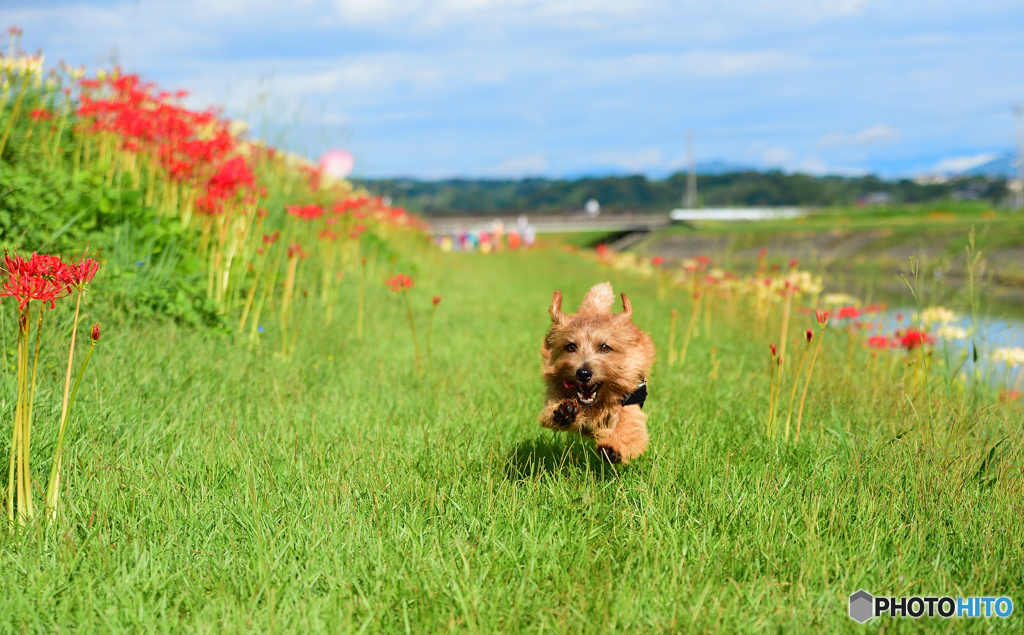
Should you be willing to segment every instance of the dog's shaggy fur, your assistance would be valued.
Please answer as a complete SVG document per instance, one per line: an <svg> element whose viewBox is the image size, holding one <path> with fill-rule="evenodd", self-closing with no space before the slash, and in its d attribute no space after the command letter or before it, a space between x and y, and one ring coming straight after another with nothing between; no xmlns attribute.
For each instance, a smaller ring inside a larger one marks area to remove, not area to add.
<svg viewBox="0 0 1024 635"><path fill-rule="evenodd" d="M655 358L655 348L651 338L632 323L632 306L626 294L622 294L623 312L616 314L610 313L615 296L609 282L591 287L575 315L561 312L562 291L555 291L550 311L552 326L542 345L543 377L547 385L547 402L539 418L542 425L555 430L578 432L595 440L600 454L611 463L626 463L643 453L648 443L646 416L639 405L623 405L623 401L646 381Z"/></svg>

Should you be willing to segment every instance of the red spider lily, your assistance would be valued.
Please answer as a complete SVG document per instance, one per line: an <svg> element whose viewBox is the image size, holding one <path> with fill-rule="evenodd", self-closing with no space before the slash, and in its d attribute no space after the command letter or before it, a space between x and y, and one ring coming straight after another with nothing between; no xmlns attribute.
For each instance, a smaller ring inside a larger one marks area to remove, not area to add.
<svg viewBox="0 0 1024 635"><path fill-rule="evenodd" d="M351 233L350 231L349 237L354 240L358 240L360 238L361 234L367 231L367 227L362 224L358 224L353 227Z"/></svg>
<svg viewBox="0 0 1024 635"><path fill-rule="evenodd" d="M859 310L853 306L849 306L847 307L841 307L838 312L837 319L848 319L846 318L854 319L858 318L860 314Z"/></svg>
<svg viewBox="0 0 1024 635"><path fill-rule="evenodd" d="M829 317L829 312L827 311L816 310L815 312L816 320L823 329L826 325Z"/></svg>
<svg viewBox="0 0 1024 635"><path fill-rule="evenodd" d="M878 349L884 349L890 347L890 341L888 337L881 335L877 335L870 337L867 341L867 346L871 348Z"/></svg>
<svg viewBox="0 0 1024 635"><path fill-rule="evenodd" d="M794 258L789 261L789 266L791 270L796 270L798 266L798 260Z"/></svg>
<svg viewBox="0 0 1024 635"><path fill-rule="evenodd" d="M809 343L812 341L813 337L813 331L812 329L808 329L805 333L805 337L807 342Z"/></svg>
<svg viewBox="0 0 1024 635"><path fill-rule="evenodd" d="M30 113L30 117L33 122L45 121L52 119L52 114L49 110L43 109L35 109Z"/></svg>
<svg viewBox="0 0 1024 635"><path fill-rule="evenodd" d="M265 218L268 214L268 210L262 208L258 208L256 212L257 216L261 218Z"/></svg>
<svg viewBox="0 0 1024 635"><path fill-rule="evenodd" d="M1004 389L999 392L999 398L1002 403L1012 403L1020 399L1021 399L1022 394L1020 391L1012 389L1008 390Z"/></svg>
<svg viewBox="0 0 1024 635"><path fill-rule="evenodd" d="M91 330L90 336L93 342L97 342L100 336L100 327L98 323L94 323Z"/></svg>
<svg viewBox="0 0 1024 635"><path fill-rule="evenodd" d="M398 274L386 282L386 284L390 289L393 292L399 293L410 289L414 284L413 280L408 275L402 274Z"/></svg>
<svg viewBox="0 0 1024 635"><path fill-rule="evenodd" d="M308 256L304 251L299 243L295 242L289 246L287 253L289 259L296 257L304 259Z"/></svg>
<svg viewBox="0 0 1024 635"><path fill-rule="evenodd" d="M595 248L597 254L601 259L608 257L610 250L607 244L603 243L598 243Z"/></svg>
<svg viewBox="0 0 1024 635"><path fill-rule="evenodd" d="M280 236L280 232L281 231L277 230L271 234L263 234L262 242L267 245L273 245L277 241Z"/></svg>
<svg viewBox="0 0 1024 635"><path fill-rule="evenodd" d="M255 179L244 158L237 156L226 161L219 166L216 173L207 181L206 194L197 200L196 206L199 211L212 214L220 213L223 209L224 202L234 198L240 193L255 187Z"/></svg>
<svg viewBox="0 0 1024 635"><path fill-rule="evenodd" d="M338 236L335 232L328 228L324 228L318 235L319 239L332 242L337 240Z"/></svg>
<svg viewBox="0 0 1024 635"><path fill-rule="evenodd" d="M367 205L371 200L367 197L357 197L345 199L334 204L332 208L333 213L340 215L344 215L347 211L357 209Z"/></svg>
<svg viewBox="0 0 1024 635"><path fill-rule="evenodd" d="M316 219L323 215L323 208L317 205L312 204L304 206L300 206L294 205L285 207L288 214L300 219L308 221Z"/></svg>
<svg viewBox="0 0 1024 635"><path fill-rule="evenodd" d="M900 345L909 351L927 344L931 344L935 342L935 338L927 333L910 327L900 339Z"/></svg>
<svg viewBox="0 0 1024 635"><path fill-rule="evenodd" d="M902 313L897 313L897 314L896 318L898 322L902 322L904 318L904 314Z"/></svg>
<svg viewBox="0 0 1024 635"><path fill-rule="evenodd" d="M50 303L50 308L55 307L55 300L69 293L73 278L66 265L58 257L34 253L29 259L16 255L5 255L3 269L6 276L0 297L13 297L18 301L20 309L24 310L31 299Z"/></svg>
<svg viewBox="0 0 1024 635"><path fill-rule="evenodd" d="M697 263L702 266L706 267L710 263L710 259L708 256L700 255L696 257Z"/></svg>
<svg viewBox="0 0 1024 635"><path fill-rule="evenodd" d="M870 304L865 306L862 312L866 314L871 313L878 313L886 310L886 304Z"/></svg>
<svg viewBox="0 0 1024 635"><path fill-rule="evenodd" d="M432 303L435 307L439 305L442 300L442 296L441 295L437 295L432 298Z"/></svg>
<svg viewBox="0 0 1024 635"><path fill-rule="evenodd" d="M775 344L770 344L770 349L771 355L773 359L776 358L777 354L777 345Z"/></svg>
<svg viewBox="0 0 1024 635"><path fill-rule="evenodd" d="M325 217L324 220L325 223L330 226L336 225L338 222L338 218L336 217L330 216L332 217Z"/></svg>
<svg viewBox="0 0 1024 635"><path fill-rule="evenodd" d="M662 265L665 261L665 259L661 256L655 256L651 261L653 265L658 266Z"/></svg>
<svg viewBox="0 0 1024 635"><path fill-rule="evenodd" d="M100 263L94 260L88 258L84 258L77 263L70 263L65 266L65 271L70 285L77 288L82 288L91 281L97 272Z"/></svg>

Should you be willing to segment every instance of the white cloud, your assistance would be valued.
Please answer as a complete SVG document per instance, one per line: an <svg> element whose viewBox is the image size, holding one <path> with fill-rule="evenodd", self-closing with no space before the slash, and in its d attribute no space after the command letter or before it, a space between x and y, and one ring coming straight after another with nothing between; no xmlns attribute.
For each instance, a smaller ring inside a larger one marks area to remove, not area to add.
<svg viewBox="0 0 1024 635"><path fill-rule="evenodd" d="M931 172L942 173L961 173L997 159L1000 155L996 153L979 153L979 154L950 157L941 160L932 168Z"/></svg>
<svg viewBox="0 0 1024 635"><path fill-rule="evenodd" d="M656 148L651 148L631 155L609 152L601 153L598 157L598 163L608 165L619 167L632 172L643 172L651 169L665 167L665 160L661 151Z"/></svg>
<svg viewBox="0 0 1024 635"><path fill-rule="evenodd" d="M512 178L521 178L527 176L537 176L543 174L549 165L544 154L539 153L525 156L511 157L496 165L482 171L481 174L489 176Z"/></svg>
<svg viewBox="0 0 1024 635"><path fill-rule="evenodd" d="M762 163L769 167L782 167L790 163L794 158L794 153L788 149L781 147L771 147L764 150L761 154L761 159Z"/></svg>
<svg viewBox="0 0 1024 635"><path fill-rule="evenodd" d="M826 136L818 143L818 147L825 148L839 146L866 146L881 145L897 141L902 137L901 133L885 124L878 124L852 134L834 133Z"/></svg>

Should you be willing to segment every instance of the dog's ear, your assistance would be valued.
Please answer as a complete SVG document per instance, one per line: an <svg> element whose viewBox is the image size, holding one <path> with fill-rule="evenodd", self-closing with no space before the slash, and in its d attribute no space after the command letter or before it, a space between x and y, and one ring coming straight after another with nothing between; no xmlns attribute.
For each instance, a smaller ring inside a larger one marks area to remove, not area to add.
<svg viewBox="0 0 1024 635"><path fill-rule="evenodd" d="M556 290L553 295L552 304L549 310L553 323L560 324L564 324L568 318L561 312L562 298L562 293L560 290Z"/></svg>
<svg viewBox="0 0 1024 635"><path fill-rule="evenodd" d="M623 307L623 311L617 315L625 321L631 321L632 316L633 312L633 308L627 294L623 292L621 295Z"/></svg>

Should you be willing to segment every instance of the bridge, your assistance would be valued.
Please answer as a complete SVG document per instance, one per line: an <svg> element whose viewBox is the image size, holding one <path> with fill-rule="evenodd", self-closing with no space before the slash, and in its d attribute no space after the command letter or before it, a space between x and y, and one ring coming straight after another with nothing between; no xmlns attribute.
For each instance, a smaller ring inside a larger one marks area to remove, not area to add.
<svg viewBox="0 0 1024 635"><path fill-rule="evenodd" d="M672 222L668 214L610 214L597 216L574 214L539 215L524 215L537 234L550 233L605 232L612 233L630 233L639 232L648 233L667 226ZM507 230L516 227L521 215L479 215L477 216L429 216L425 218L433 235L453 235L465 230L480 229L489 230L499 219Z"/></svg>

